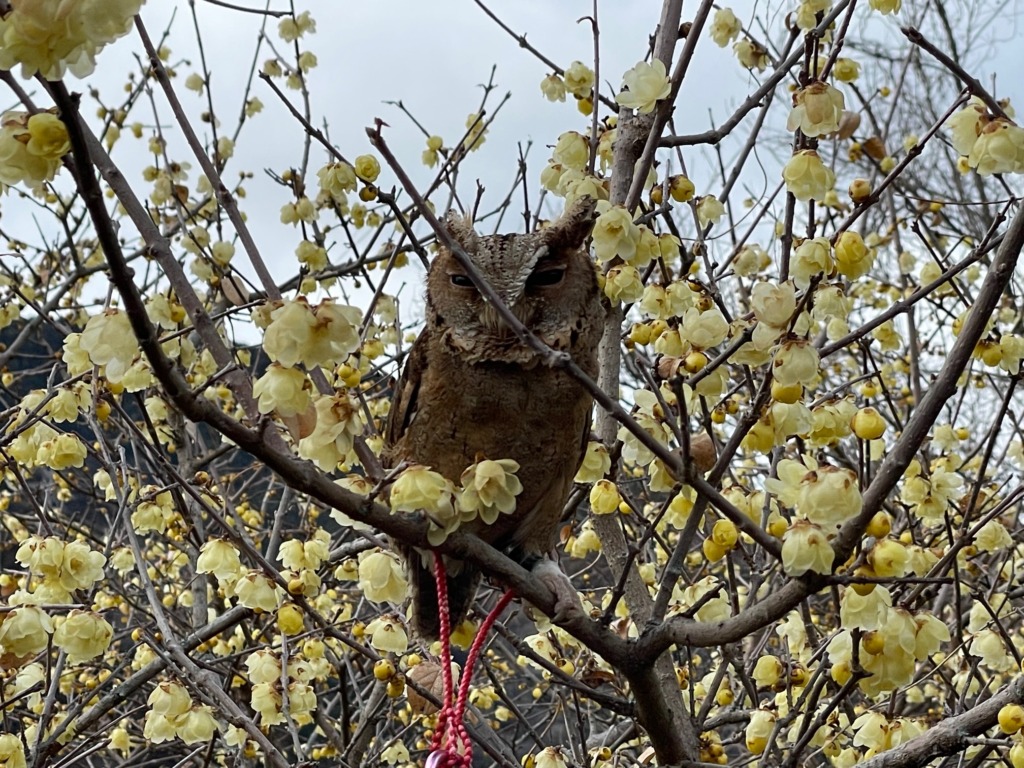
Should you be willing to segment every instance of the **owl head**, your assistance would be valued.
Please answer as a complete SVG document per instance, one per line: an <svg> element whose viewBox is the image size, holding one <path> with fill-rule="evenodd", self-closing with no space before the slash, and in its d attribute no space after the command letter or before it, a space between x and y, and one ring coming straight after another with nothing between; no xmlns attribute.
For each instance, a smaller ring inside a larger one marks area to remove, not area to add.
<svg viewBox="0 0 1024 768"><path fill-rule="evenodd" d="M561 218L544 229L530 234L477 235L470 220L450 211L445 220L449 234L470 259L506 305L521 322L548 344L558 349L570 349L584 324L601 323L594 315L602 311L595 266L581 246L593 227L596 201L586 195L571 203ZM437 330L447 334L447 341L471 359L517 361L531 353L519 342L495 308L478 291L455 256L443 247L430 267L427 284L427 321Z"/></svg>

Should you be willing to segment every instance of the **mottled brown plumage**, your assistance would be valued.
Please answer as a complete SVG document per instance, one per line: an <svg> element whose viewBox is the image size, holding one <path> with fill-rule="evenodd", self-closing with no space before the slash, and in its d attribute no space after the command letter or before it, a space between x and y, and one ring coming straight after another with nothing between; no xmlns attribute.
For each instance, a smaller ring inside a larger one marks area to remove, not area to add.
<svg viewBox="0 0 1024 768"><path fill-rule="evenodd" d="M384 464L393 467L404 461L428 465L457 484L464 469L479 458L513 459L521 465L517 475L523 486L514 514L501 515L491 526L477 519L461 527L529 565L555 545L560 519L589 434L592 399L566 372L543 365L538 353L521 343L474 287L452 253L442 248L428 271L426 325L412 347L398 386L385 432ZM581 246L593 226L594 201L587 197L573 203L559 221L534 234L479 236L469 221L449 213L447 229L505 303L525 325L550 346L568 352L582 369L594 377L604 312L594 264ZM399 547L409 567L414 627L423 638L432 639L438 635L437 599L430 555ZM446 561L453 626L466 615L481 577L472 565ZM557 591L558 567L543 559L537 572Z"/></svg>

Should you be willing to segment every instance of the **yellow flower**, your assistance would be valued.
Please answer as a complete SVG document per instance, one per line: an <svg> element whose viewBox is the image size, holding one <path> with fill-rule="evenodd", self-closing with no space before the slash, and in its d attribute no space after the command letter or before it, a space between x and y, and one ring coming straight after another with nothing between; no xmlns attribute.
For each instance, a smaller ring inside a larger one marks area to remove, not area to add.
<svg viewBox="0 0 1024 768"><path fill-rule="evenodd" d="M543 94L550 102L564 102L566 95L566 84L557 74L551 74L543 79L540 86Z"/></svg>
<svg viewBox="0 0 1024 768"><path fill-rule="evenodd" d="M571 557L578 558L584 558L589 554L595 552L600 552L602 548L598 535L589 521L587 521L582 526L578 534L571 539L567 546L567 551Z"/></svg>
<svg viewBox="0 0 1024 768"><path fill-rule="evenodd" d="M18 736L13 734L2 734L0 737L0 765L4 768L26 768L27 765L22 742Z"/></svg>
<svg viewBox="0 0 1024 768"><path fill-rule="evenodd" d="M1024 171L1024 129L1003 118L996 118L985 125L972 147L968 156L968 165L982 175Z"/></svg>
<svg viewBox="0 0 1024 768"><path fill-rule="evenodd" d="M831 573L835 554L821 528L807 520L801 519L794 522L783 536L782 557L783 569L788 576L798 576L810 571L825 574Z"/></svg>
<svg viewBox="0 0 1024 768"><path fill-rule="evenodd" d="M264 683L275 683L281 679L281 665L279 657L271 650L262 649L249 654L245 661L249 681L255 684Z"/></svg>
<svg viewBox="0 0 1024 768"><path fill-rule="evenodd" d="M316 220L317 216L317 211L311 200L307 197L301 196L296 201L287 203L282 206L280 210L280 221L285 224L291 224L296 225L303 222L310 223Z"/></svg>
<svg viewBox="0 0 1024 768"><path fill-rule="evenodd" d="M816 385L819 379L819 369L820 359L816 348L809 341L802 339L794 339L783 343L775 353L772 371L774 380L783 386L801 385L805 387L812 387Z"/></svg>
<svg viewBox="0 0 1024 768"><path fill-rule="evenodd" d="M92 364L104 367L104 375L111 383L119 383L127 372L139 351L139 346L126 313L116 309L108 309L103 313L90 318L80 336L78 345L81 350L87 353Z"/></svg>
<svg viewBox="0 0 1024 768"><path fill-rule="evenodd" d="M293 367L285 367L275 362L270 365L262 376L253 383L253 394L258 400L259 412L265 414L276 411L282 417L294 416L305 412L309 408L311 384L303 371Z"/></svg>
<svg viewBox="0 0 1024 768"><path fill-rule="evenodd" d="M362 432L364 421L358 402L344 391L332 396L326 395L315 397L316 424L312 432L300 440L298 448L299 455L314 462L319 468L325 471L333 470L352 450L355 437Z"/></svg>
<svg viewBox="0 0 1024 768"><path fill-rule="evenodd" d="M515 474L521 466L511 458L501 460L483 460L470 465L463 473L460 480L462 488L457 495L457 505L464 521L473 519L478 516L486 523L493 524L500 513L509 514L516 510L516 497L524 489Z"/></svg>
<svg viewBox="0 0 1024 768"><path fill-rule="evenodd" d="M805 136L812 138L835 132L839 129L839 121L845 106L845 100L842 93L835 88L821 81L816 81L797 92L794 98L795 104L790 113L787 123L787 129L791 131L799 129Z"/></svg>
<svg viewBox="0 0 1024 768"><path fill-rule="evenodd" d="M581 464L574 481L578 483L593 483L604 478L610 469L611 461L607 448L602 443L591 441L587 444Z"/></svg>
<svg viewBox="0 0 1024 768"><path fill-rule="evenodd" d="M176 724L176 735L186 744L196 744L210 741L218 729L218 724L209 706L203 705L192 706L188 712L184 714Z"/></svg>
<svg viewBox="0 0 1024 768"><path fill-rule="evenodd" d="M111 625L98 614L80 610L73 610L55 629L53 639L55 645L68 653L68 662L72 664L91 659L104 653L109 646L113 632Z"/></svg>
<svg viewBox="0 0 1024 768"><path fill-rule="evenodd" d="M404 653L408 648L408 638L404 627L394 615L385 615L375 619L366 626L366 631L370 638L370 643L376 650L400 654Z"/></svg>
<svg viewBox="0 0 1024 768"><path fill-rule="evenodd" d="M634 257L640 238L640 230L634 222L630 213L620 206L613 206L596 218L592 235L594 254L598 261L606 262L618 257L627 261Z"/></svg>
<svg viewBox="0 0 1024 768"><path fill-rule="evenodd" d="M684 313L680 331L682 338L689 342L692 347L699 350L707 350L721 343L728 337L729 325L723 314L716 306L702 312L696 307L691 307Z"/></svg>
<svg viewBox="0 0 1024 768"><path fill-rule="evenodd" d="M827 238L820 237L803 241L794 251L791 264L792 277L796 286L802 289L808 288L813 277L823 273L827 275L833 270L833 263L830 244Z"/></svg>
<svg viewBox="0 0 1024 768"><path fill-rule="evenodd" d="M433 524L441 528L445 536L458 526L459 518L454 509L454 485L440 474L423 465L412 465L402 472L391 487L390 496L390 504L393 512L425 512Z"/></svg>
<svg viewBox="0 0 1024 768"><path fill-rule="evenodd" d="M577 98L580 99L589 97L593 88L595 80L595 75L593 71L581 62L577 61L573 61L565 71L563 76L566 88Z"/></svg>
<svg viewBox="0 0 1024 768"><path fill-rule="evenodd" d="M309 569L316 570L327 558L329 554L330 535L323 528L318 528L311 536L305 539L290 539L281 545L278 558L287 569L294 570Z"/></svg>
<svg viewBox="0 0 1024 768"><path fill-rule="evenodd" d="M745 730L745 743L748 750L754 754L762 754L768 745L768 741L773 731L777 719L774 713L760 709L751 713L750 719Z"/></svg>
<svg viewBox="0 0 1024 768"><path fill-rule="evenodd" d="M281 711L282 700L280 694L276 689L280 681L260 683L253 685L250 700L250 704L260 717L260 724L265 726L279 724L285 721L284 715Z"/></svg>
<svg viewBox="0 0 1024 768"><path fill-rule="evenodd" d="M46 648L53 629L52 621L48 614L36 606L25 605L8 612L0 626L0 646L4 653L11 653L18 657L33 655Z"/></svg>
<svg viewBox="0 0 1024 768"><path fill-rule="evenodd" d="M227 540L220 538L208 539L201 547L199 556L196 561L196 572L201 573L213 573L220 582L233 582L240 574L242 569L238 550Z"/></svg>
<svg viewBox="0 0 1024 768"><path fill-rule="evenodd" d="M357 188L358 182L355 170L349 163L340 162L333 162L319 169L317 173L320 191L319 198L326 198L340 204L347 200L346 193L353 191Z"/></svg>
<svg viewBox="0 0 1024 768"><path fill-rule="evenodd" d="M591 489L589 497L590 505L594 514L598 515L611 514L617 511L622 500L621 496L615 483L605 479L601 479L596 482Z"/></svg>
<svg viewBox="0 0 1024 768"><path fill-rule="evenodd" d="M51 537L41 538L37 536L31 536L22 542L15 555L17 561L27 568L33 576L55 578L59 577L62 569L64 553L64 543L58 537Z"/></svg>
<svg viewBox="0 0 1024 768"><path fill-rule="evenodd" d="M841 82L853 82L859 77L861 65L856 60L843 57L837 59L833 68L833 73L836 79Z"/></svg>
<svg viewBox="0 0 1024 768"><path fill-rule="evenodd" d="M552 152L552 161L570 169L582 171L586 168L589 159L590 149L589 141L581 134L575 131L567 131L560 135Z"/></svg>
<svg viewBox="0 0 1024 768"><path fill-rule="evenodd" d="M294 17L288 17L284 18L279 22L278 29L281 38L286 42L293 42L306 33L314 34L316 30L316 23L308 11L305 11Z"/></svg>
<svg viewBox="0 0 1024 768"><path fill-rule="evenodd" d="M353 166L355 175L364 181L372 184L378 178L380 171L380 165L377 159L372 155L361 155L356 157Z"/></svg>
<svg viewBox="0 0 1024 768"><path fill-rule="evenodd" d="M946 122L950 130L950 136L954 149L961 155L969 155L982 131L988 122L987 111L983 104L976 102L971 102L962 110L952 115Z"/></svg>
<svg viewBox="0 0 1024 768"><path fill-rule="evenodd" d="M768 52L762 47L745 37L736 41L733 45L733 50L742 66L748 69L754 69L761 72L765 70L769 62Z"/></svg>
<svg viewBox="0 0 1024 768"><path fill-rule="evenodd" d="M255 610L269 613L276 610L279 600L279 588L275 583L261 572L256 570L249 570L240 577L234 586L233 591L240 604Z"/></svg>
<svg viewBox="0 0 1024 768"><path fill-rule="evenodd" d="M629 264L623 264L609 270L605 277L604 293L611 301L625 303L635 303L642 297L644 289L639 271L633 266Z"/></svg>
<svg viewBox="0 0 1024 768"><path fill-rule="evenodd" d="M726 47L730 41L734 40L739 35L742 30L742 25L731 8L725 7L717 10L713 19L710 29L710 34L715 43L720 47Z"/></svg>
<svg viewBox="0 0 1024 768"><path fill-rule="evenodd" d="M699 198L697 205L697 210L698 220L701 227L706 227L708 223L717 223L725 213L724 205L713 195L706 195Z"/></svg>
<svg viewBox="0 0 1024 768"><path fill-rule="evenodd" d="M875 258L875 251L867 246L859 233L848 230L841 233L835 245L835 264L838 271L851 280L865 275L873 266Z"/></svg>
<svg viewBox="0 0 1024 768"><path fill-rule="evenodd" d="M857 411L851 422L852 431L862 440L872 440L879 439L884 433L887 425L884 419L876 409L871 407L866 407Z"/></svg>
<svg viewBox="0 0 1024 768"><path fill-rule="evenodd" d="M562 755L561 749L556 747L546 747L538 753L534 763L535 768L566 768L567 764Z"/></svg>
<svg viewBox="0 0 1024 768"><path fill-rule="evenodd" d="M61 586L69 592L78 589L87 590L103 577L103 570L107 559L102 553L92 550L86 543L78 541L66 543L63 548L60 575Z"/></svg>
<svg viewBox="0 0 1024 768"><path fill-rule="evenodd" d="M27 151L32 155L52 160L58 160L70 150L70 140L65 126L61 119L51 112L40 112L29 117L27 123L28 136Z"/></svg>
<svg viewBox="0 0 1024 768"><path fill-rule="evenodd" d="M793 194L796 199L804 201L811 199L821 201L833 187L835 182L835 176L831 169L826 167L817 153L812 150L802 150L795 153L783 169L783 177L788 191Z"/></svg>
<svg viewBox="0 0 1024 768"><path fill-rule="evenodd" d="M616 97L616 102L629 109L635 109L641 114L647 114L653 111L658 100L664 99L669 95L671 88L664 63L659 59L654 59L651 63L639 62L623 75L623 89Z"/></svg>
<svg viewBox="0 0 1024 768"><path fill-rule="evenodd" d="M755 284L751 292L750 305L755 317L758 321L777 328L784 328L788 325L796 310L796 291L792 282L788 281L777 285L767 282L759 282Z"/></svg>
<svg viewBox="0 0 1024 768"><path fill-rule="evenodd" d="M871 8L878 11L884 15L888 15L892 13L897 13L900 11L902 4L902 0L869 0L869 4Z"/></svg>
<svg viewBox="0 0 1024 768"><path fill-rule="evenodd" d="M751 677L758 686L764 688L772 688L782 680L782 676L785 670L781 661L777 656L770 654L766 654L759 657L752 672Z"/></svg>
<svg viewBox="0 0 1024 768"><path fill-rule="evenodd" d="M798 512L810 521L827 529L836 528L859 514L863 505L856 474L850 470L823 465L805 475L801 481L797 506Z"/></svg>
<svg viewBox="0 0 1024 768"><path fill-rule="evenodd" d="M377 550L373 552L364 552L359 555L359 588L367 599L376 603L388 602L399 606L405 598L408 585L401 564L393 553Z"/></svg>
<svg viewBox="0 0 1024 768"><path fill-rule="evenodd" d="M905 575L909 561L909 553L904 545L894 539L883 538L878 540L868 553L868 562L875 574L880 577L901 577Z"/></svg>

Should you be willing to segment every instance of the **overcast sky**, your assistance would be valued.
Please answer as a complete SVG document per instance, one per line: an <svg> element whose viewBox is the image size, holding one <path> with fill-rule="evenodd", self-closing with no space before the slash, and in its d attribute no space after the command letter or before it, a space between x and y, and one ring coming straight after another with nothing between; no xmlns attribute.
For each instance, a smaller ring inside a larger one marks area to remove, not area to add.
<svg viewBox="0 0 1024 768"><path fill-rule="evenodd" d="M511 95L481 148L464 165L460 192L471 200L478 177L487 189L483 210L503 199L514 177L519 142L533 141L528 168L536 195L539 175L559 134L567 130L587 131L589 120L578 113L573 99L553 104L542 97L538 84L550 70L494 23L472 0L295 0L296 11L309 9L317 22L317 33L300 40L301 49L314 51L320 64L309 76L314 124L327 126L333 141L348 158L372 151L364 131L378 117L390 124L385 135L418 184L433 177L419 162L425 139L410 121L386 101L399 99L431 133L439 134L451 145L462 135L467 115L476 110L492 66L496 66L494 107L506 91ZM241 168L255 173L243 205L264 255L280 279L294 273L293 249L300 239L297 231L278 222L278 210L289 198L286 190L267 179L264 169L281 172L300 163L303 133L269 88L257 79L251 87L267 108L244 128L226 177L233 181ZM277 20L196 1L213 93L223 128L233 129L262 23L279 49L286 50L277 34ZM675 116L680 132L703 131L728 116L757 83L736 61L731 48L720 49L705 34L679 97ZM591 24L577 20L592 12L591 0L491 0L488 7L547 56L564 67L576 58L593 65ZM602 92L611 96L620 87L622 73L643 58L662 3L651 0L604 0L599 5ZM981 31L976 74L988 83L998 73L998 96L1010 96L1021 110L1024 103L1024 86L1017 74L1024 69L1024 52L1017 42L1017 2L1010 2L1004 20ZM169 28L173 63L187 58L198 69L199 56L187 0L149 0L141 14L154 39ZM134 32L102 53L89 85L99 88L106 103L117 103L141 46ZM731 4L744 23L767 18L767 33L758 24L751 29L778 43L784 38L783 15L797 3L738 1ZM860 2L855 19L880 40L898 38L898 24L909 22L924 0L907 0L899 17L881 18ZM113 154L140 191L149 192L140 169L151 162L144 142L123 138ZM715 192L714 159L707 148L687 149L687 161L699 193ZM752 195L778 183L778 167L769 167L771 147L764 147L763 177L747 180ZM198 116L206 107L206 98L180 87L179 94L192 115ZM192 162L192 184L200 171L181 141L172 140L171 157ZM326 152L314 145L310 176L326 161ZM153 111L143 103L134 118L151 125ZM698 7L695 0L684 2L684 20ZM265 45L257 57L257 67L272 54ZM289 0L270 0L272 9L286 9ZM157 95L165 128L170 113ZM235 0L238 5L263 8L263 2ZM179 65L179 86L192 69ZM380 180L386 188L394 179L386 169Z"/></svg>

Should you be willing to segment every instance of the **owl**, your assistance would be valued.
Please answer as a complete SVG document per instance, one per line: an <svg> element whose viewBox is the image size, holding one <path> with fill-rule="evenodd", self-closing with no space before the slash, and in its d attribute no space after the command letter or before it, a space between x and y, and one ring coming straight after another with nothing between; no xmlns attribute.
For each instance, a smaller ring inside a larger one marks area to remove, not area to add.
<svg viewBox="0 0 1024 768"><path fill-rule="evenodd" d="M556 542L561 516L589 438L592 398L567 372L544 365L538 353L518 340L492 305L482 297L452 253L442 247L427 272L425 327L412 346L396 389L385 432L384 465L392 468L404 462L427 465L457 484L465 468L479 459L515 459L522 488L514 513L501 515L490 525L477 518L461 527L531 568L559 597L575 601L575 594L557 566L545 556ZM471 221L451 212L445 222L452 239L462 248L515 316L549 347L569 353L578 366L594 378L597 372L597 354L605 311L595 266L582 246L593 226L596 201L586 196L574 202L557 222L533 234L477 235ZM409 576L414 630L425 640L436 639L440 630L432 554L399 545ZM445 559L452 627L466 617L482 576L473 565Z"/></svg>

